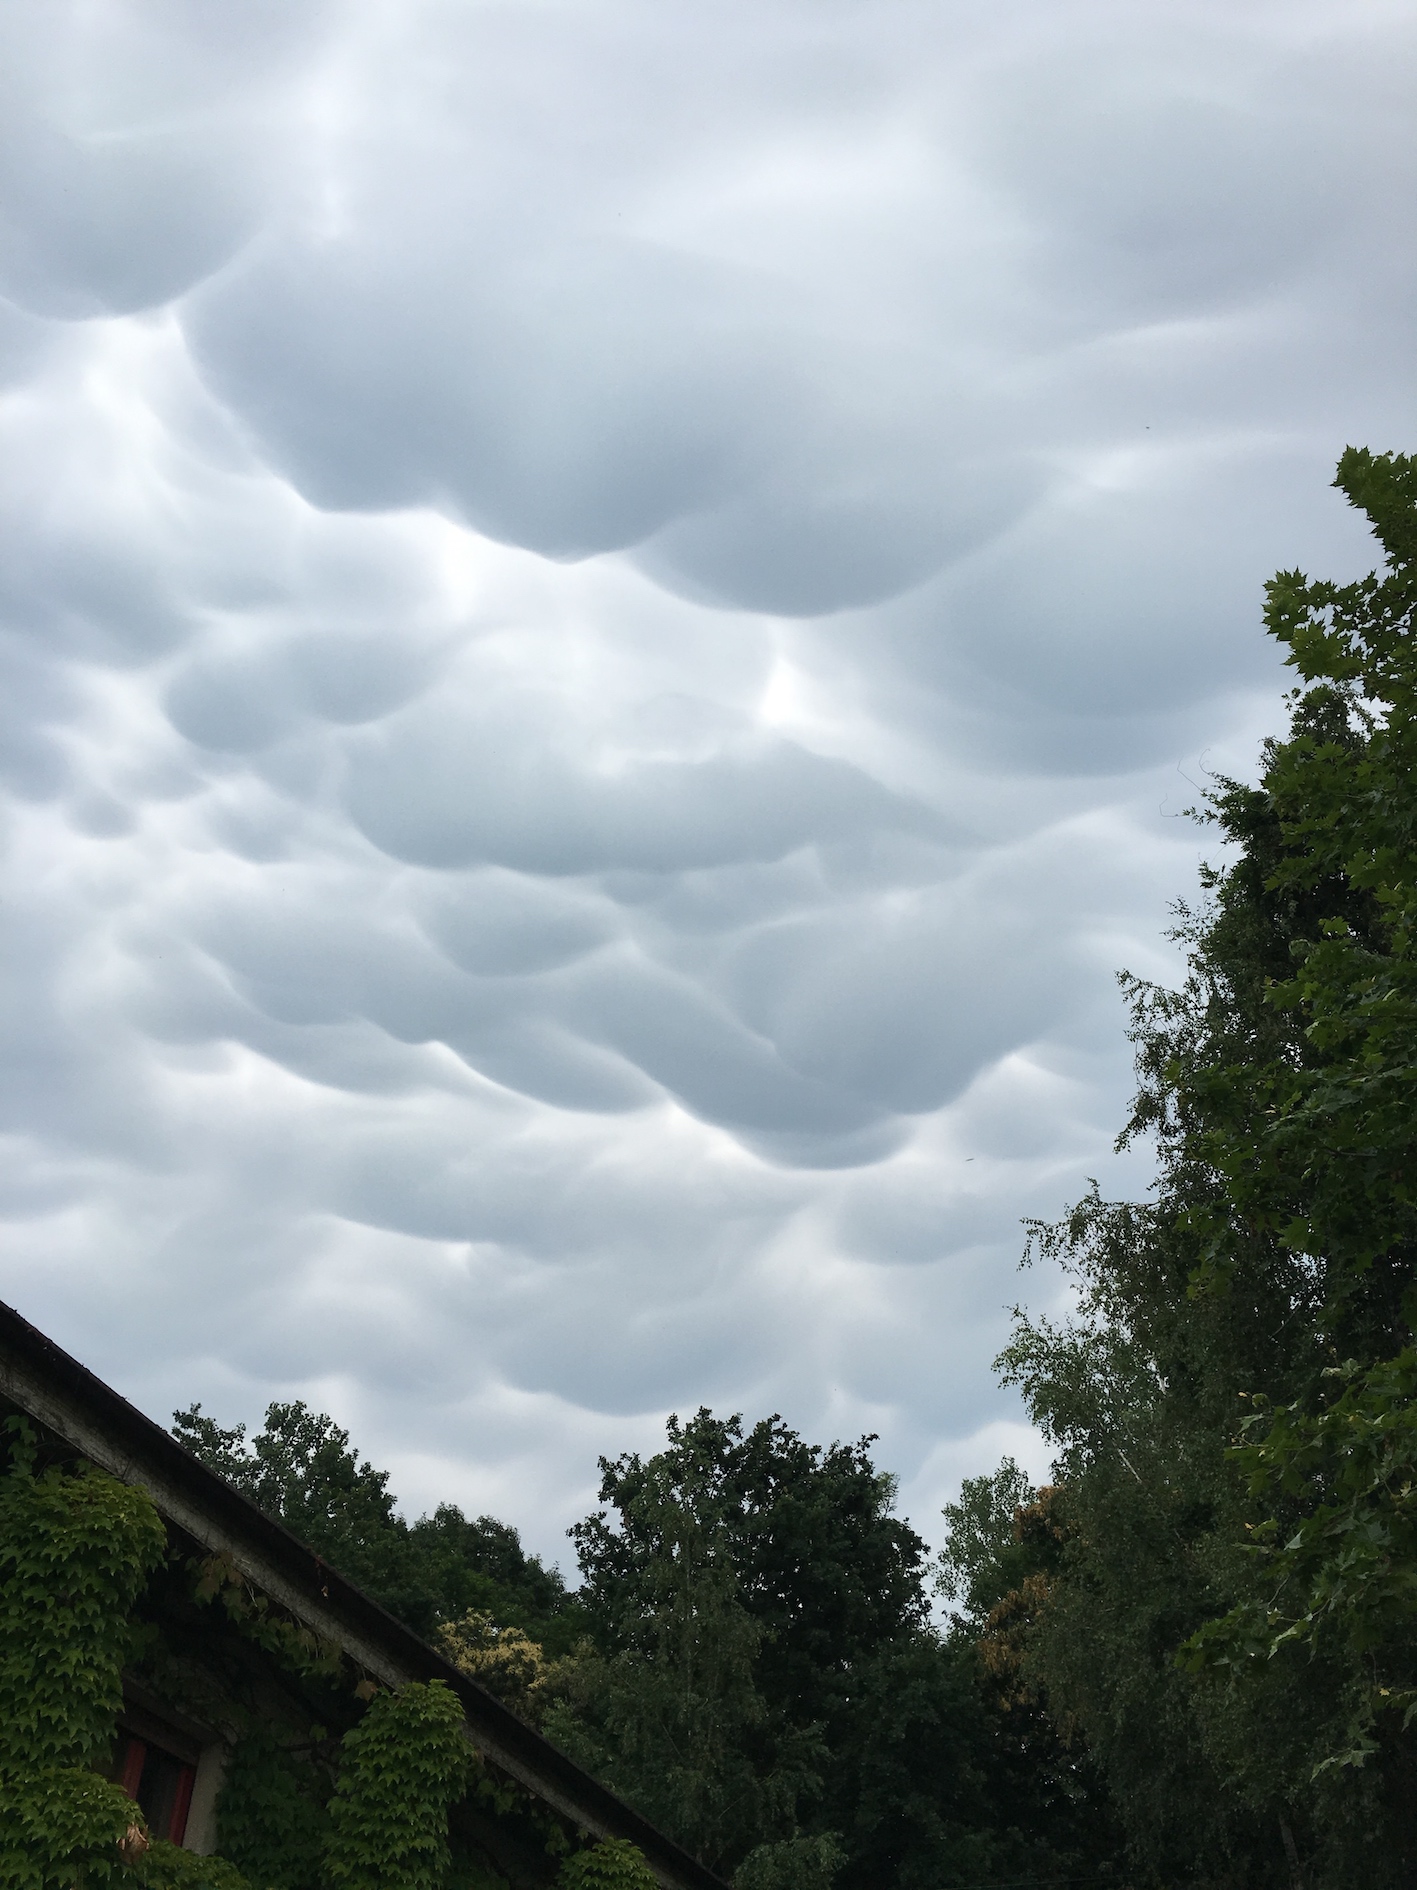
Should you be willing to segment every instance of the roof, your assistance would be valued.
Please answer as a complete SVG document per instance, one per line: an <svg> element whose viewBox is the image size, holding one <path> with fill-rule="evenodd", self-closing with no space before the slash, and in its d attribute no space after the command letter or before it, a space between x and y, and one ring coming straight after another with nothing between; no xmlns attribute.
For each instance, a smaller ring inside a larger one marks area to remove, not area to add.
<svg viewBox="0 0 1417 1890"><path fill-rule="evenodd" d="M439 1679L455 1692L462 1704L468 1735L480 1753L554 1809L594 1836L627 1838L640 1848L660 1881L672 1890L724 1890L720 1880L327 1563L9 1306L0 1301L0 1393L109 1473L146 1489L162 1515L213 1553L225 1554L250 1582L319 1635L332 1640L371 1674L389 1686Z"/></svg>

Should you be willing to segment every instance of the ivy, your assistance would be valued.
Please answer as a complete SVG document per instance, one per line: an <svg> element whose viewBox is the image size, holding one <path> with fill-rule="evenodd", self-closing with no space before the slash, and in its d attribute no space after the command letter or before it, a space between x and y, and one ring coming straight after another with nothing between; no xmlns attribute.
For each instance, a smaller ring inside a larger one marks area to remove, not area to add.
<svg viewBox="0 0 1417 1890"><path fill-rule="evenodd" d="M438 1890L448 1868L447 1815L467 1782L472 1758L463 1733L463 1712L457 1696L441 1681L408 1684L397 1692L380 1694L371 1702L361 1722L344 1736L339 1780L330 1807L331 1833L326 1856L326 1876L333 1890Z"/></svg>
<svg viewBox="0 0 1417 1890"><path fill-rule="evenodd" d="M306 1678L338 1678L344 1667L343 1657L338 1646L282 1614L244 1576L228 1553L216 1553L195 1563L194 1600L203 1605L220 1605L229 1621L242 1635L294 1673Z"/></svg>
<svg viewBox="0 0 1417 1890"><path fill-rule="evenodd" d="M140 1642L133 1611L167 1545L164 1526L148 1494L89 1465L36 1468L40 1450L27 1419L8 1419L10 1470L0 1477L0 1890L297 1890L440 1890L449 1877L448 1813L469 1786L492 1815L527 1815L549 1832L547 1851L565 1848L561 1825L523 1792L479 1766L465 1738L461 1703L443 1682L417 1683L375 1695L341 1742L334 1791L317 1759L323 1729L309 1728L307 1746L294 1747L268 1727L257 1724L232 1753L217 1810L226 1857L202 1857L162 1840L150 1841L140 1809L95 1769L111 1748L122 1699L122 1670ZM329 1679L346 1669L339 1650L288 1619L244 1579L227 1557L199 1561L192 1598L219 1610L234 1630L301 1677ZM567 1859L560 1881L587 1890L649 1890L654 1881L634 1847L611 1842ZM360 1701L374 1689L368 1681L353 1690Z"/></svg>
<svg viewBox="0 0 1417 1890"><path fill-rule="evenodd" d="M89 1764L110 1742L121 1701L121 1668L129 1644L128 1613L164 1549L164 1528L148 1495L86 1466L75 1473L52 1467L38 1476L19 1466L0 1482L0 1771Z"/></svg>
<svg viewBox="0 0 1417 1890"><path fill-rule="evenodd" d="M84 1767L36 1767L0 1774L0 1800L5 1806L0 1826L0 1886L7 1890L66 1890L77 1885L94 1890L121 1880L127 1856L136 1857L146 1841L137 1807L115 1786Z"/></svg>
<svg viewBox="0 0 1417 1890"><path fill-rule="evenodd" d="M657 1881L639 1848L627 1840L606 1839L565 1859L558 1874L559 1890L658 1890Z"/></svg>
<svg viewBox="0 0 1417 1890"><path fill-rule="evenodd" d="M217 1805L217 1817L223 1851L260 1890L319 1890L329 1835L328 1784L307 1755L294 1751L268 1727L259 1724L235 1745L228 1761Z"/></svg>
<svg viewBox="0 0 1417 1890"><path fill-rule="evenodd" d="M34 1431L24 1419L10 1419L12 1468L0 1482L0 1798L7 1812L0 1829L0 1885L5 1890L49 1890L81 1883L95 1887L115 1880L144 1844L141 1815L121 1790L89 1769L110 1745L121 1697L121 1669L132 1640L128 1613L163 1551L166 1533L149 1496L86 1465L75 1471L52 1466L36 1476Z"/></svg>
<svg viewBox="0 0 1417 1890"><path fill-rule="evenodd" d="M232 1864L219 1857L198 1855L162 1840L153 1843L132 1874L135 1884L141 1884L144 1890L250 1890L247 1880Z"/></svg>

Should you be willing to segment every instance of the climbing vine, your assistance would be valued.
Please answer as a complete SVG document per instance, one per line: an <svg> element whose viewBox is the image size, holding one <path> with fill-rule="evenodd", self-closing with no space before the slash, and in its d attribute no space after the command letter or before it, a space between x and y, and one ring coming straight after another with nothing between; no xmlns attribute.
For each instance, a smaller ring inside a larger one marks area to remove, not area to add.
<svg viewBox="0 0 1417 1890"><path fill-rule="evenodd" d="M327 1804L332 1781L308 1749L301 1750L278 1738L270 1726L257 1724L235 1745L228 1760L217 1810L223 1851L251 1882L266 1890L319 1890L329 1827Z"/></svg>
<svg viewBox="0 0 1417 1890"><path fill-rule="evenodd" d="M658 1890L657 1880L650 1870L642 1852L628 1840L606 1839L590 1848L577 1851L563 1862L558 1877L559 1890Z"/></svg>
<svg viewBox="0 0 1417 1890"><path fill-rule="evenodd" d="M441 1681L415 1683L374 1698L360 1723L344 1736L339 1781L329 1807L331 1830L326 1856L326 1876L334 1890L438 1890L448 1867L447 1822L450 1805L461 1796L468 1775L470 1755L462 1730L464 1714L456 1695Z"/></svg>
<svg viewBox="0 0 1417 1890"><path fill-rule="evenodd" d="M82 1879L87 1889L115 1881L146 1845L140 1814L122 1791L90 1769L110 1744L121 1699L121 1671L130 1643L129 1611L164 1550L164 1528L148 1495L85 1466L73 1470L52 1465L36 1474L36 1433L23 1417L6 1420L11 1462L9 1474L0 1480L0 1797L7 1809L0 1827L0 1885L6 1890L43 1890Z"/></svg>
<svg viewBox="0 0 1417 1890"><path fill-rule="evenodd" d="M219 1857L198 1855L162 1840L154 1841L129 1874L133 1881L133 1890L140 1884L143 1890L252 1890L248 1880L228 1862Z"/></svg>
<svg viewBox="0 0 1417 1890"><path fill-rule="evenodd" d="M194 1577L193 1598L200 1604L219 1606L230 1623L248 1640L265 1651L288 1670L304 1677L339 1677L345 1664L339 1647L281 1613L243 1575L229 1554L219 1553L202 1558L193 1565Z"/></svg>
<svg viewBox="0 0 1417 1890"><path fill-rule="evenodd" d="M516 1785L491 1775L467 1745L459 1698L440 1681L380 1691L367 1678L352 1690L366 1709L337 1745L316 1725L299 1745L258 1722L233 1750L218 1808L226 1858L199 1856L148 1834L140 1807L95 1770L112 1748L126 1664L139 1649L133 1609L167 1550L164 1525L147 1493L82 1462L41 1465L37 1431L21 1416L0 1425L10 1460L0 1490L0 1890L362 1890L442 1890L449 1877L448 1811L466 1791L492 1816L511 1816L539 1834L551 1859L568 1849L562 1825ZM348 1683L342 1654L272 1607L224 1556L195 1564L189 1599L216 1607L236 1630L295 1676ZM655 1881L635 1846L611 1840L564 1857L557 1882L564 1890L653 1890Z"/></svg>

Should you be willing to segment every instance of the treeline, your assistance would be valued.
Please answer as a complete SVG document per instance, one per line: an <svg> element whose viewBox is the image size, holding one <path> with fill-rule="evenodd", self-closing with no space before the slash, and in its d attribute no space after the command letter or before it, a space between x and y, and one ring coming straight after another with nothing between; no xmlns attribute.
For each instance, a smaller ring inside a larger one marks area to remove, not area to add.
<svg viewBox="0 0 1417 1890"><path fill-rule="evenodd" d="M972 1620L942 1634L929 1623L933 1568L922 1539L893 1512L893 1484L869 1458L870 1441L812 1447L775 1416L750 1427L701 1409L690 1421L671 1420L663 1452L602 1463L602 1509L572 1529L582 1582L573 1593L500 1522L445 1506L409 1525L396 1514L386 1474L359 1459L343 1429L299 1404L273 1404L258 1435L220 1428L193 1406L174 1426L188 1446L693 1852L743 1890L806 1890L1122 1879L1109 1867L1117 1837L1092 1768L1008 1675L981 1666ZM1013 1515L1000 1512L992 1539L1011 1578ZM293 1861L290 1879L271 1890L304 1890Z"/></svg>
<svg viewBox="0 0 1417 1890"><path fill-rule="evenodd" d="M1121 1141L1150 1136L1159 1154L1159 1181L1145 1204L1108 1204L1091 1193L1059 1225L1033 1229L1034 1252L1062 1262L1076 1286L1076 1314L1059 1325L1021 1315L1000 1365L1057 1451L1054 1487L1034 1493L1009 1474L968 1487L954 1518L982 1654L1090 1756L1107 1786L1133 1878L1143 1884L1385 1890L1417 1881L1417 1285L1417 460L1348 450L1335 483L1370 520L1387 560L1382 571L1345 587L1282 572L1268 587L1266 621L1297 674L1286 738L1267 743L1258 786L1218 779L1201 812L1227 846L1223 864L1205 873L1201 905L1177 910L1188 973L1179 991L1126 979L1140 1087ZM986 1539L1000 1508L1014 1510L1015 1578L1001 1600Z"/></svg>
<svg viewBox="0 0 1417 1890"><path fill-rule="evenodd" d="M1394 1890L1417 1881L1417 853L1417 461L1349 450L1336 483L1373 523L1386 567L1349 587L1283 573L1269 585L1266 620L1298 674L1287 736L1267 745L1257 787L1220 779L1200 811L1226 848L1196 907L1177 909L1189 970L1179 991L1127 980L1140 1089L1122 1139L1153 1138L1160 1176L1147 1202L1114 1205L1092 1193L1058 1224L1032 1229L1032 1250L1071 1271L1077 1310L1060 1324L1021 1315L999 1364L1058 1453L1051 1483L1035 1490L1013 1463L965 1484L934 1567L861 1442L821 1449L770 1417L748 1428L705 1411L671 1426L662 1452L602 1462L601 1510L572 1529L582 1580L573 1593L501 1524L447 1508L408 1526L342 1431L298 1405L273 1405L259 1437L218 1429L194 1407L177 1426L193 1448L742 1890L908 1890L1073 1883L1202 1890ZM954 1605L943 1630L928 1617L932 1582Z"/></svg>
<svg viewBox="0 0 1417 1890"><path fill-rule="evenodd" d="M397 1512L387 1473L358 1458L346 1430L297 1401L271 1403L261 1430L249 1439L245 1424L225 1429L203 1414L200 1404L175 1414L172 1433L204 1462L423 1637L432 1639L441 1625L474 1613L523 1630L553 1654L568 1652L585 1631L583 1616L558 1570L523 1552L517 1530L487 1515L471 1520L455 1505L442 1505L410 1526Z"/></svg>

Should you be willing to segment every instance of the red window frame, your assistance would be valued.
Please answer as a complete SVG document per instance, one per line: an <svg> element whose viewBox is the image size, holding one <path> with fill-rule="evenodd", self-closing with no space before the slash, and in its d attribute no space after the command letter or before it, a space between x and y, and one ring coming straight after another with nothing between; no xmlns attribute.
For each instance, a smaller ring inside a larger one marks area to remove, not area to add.
<svg viewBox="0 0 1417 1890"><path fill-rule="evenodd" d="M122 1790L145 1810L151 1835L181 1846L184 1840L196 1772L196 1763L163 1742L120 1724L120 1744L113 1775ZM153 1795L161 1791L161 1801L153 1805Z"/></svg>

